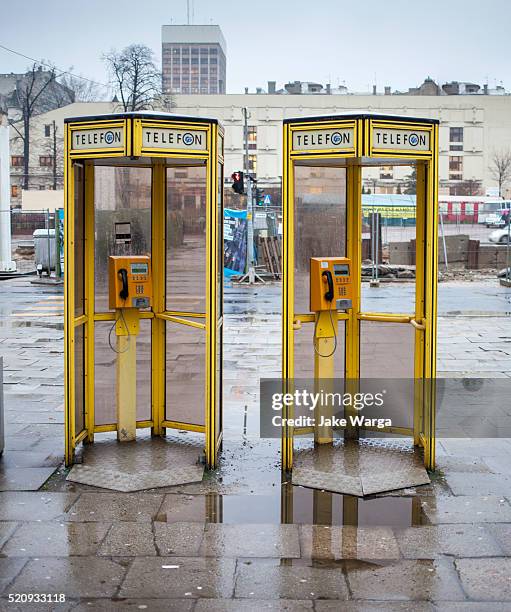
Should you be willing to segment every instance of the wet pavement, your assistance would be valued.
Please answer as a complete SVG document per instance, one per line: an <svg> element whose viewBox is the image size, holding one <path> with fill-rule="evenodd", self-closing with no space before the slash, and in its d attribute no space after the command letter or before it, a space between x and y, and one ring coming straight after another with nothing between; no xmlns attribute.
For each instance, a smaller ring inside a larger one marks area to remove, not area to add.
<svg viewBox="0 0 511 612"><path fill-rule="evenodd" d="M5 362L6 448L0 464L0 610L165 610L194 611L317 610L503 610L511 607L511 439L443 439L437 445L438 469L429 484L361 498L280 483L279 440L259 440L259 376L278 376L280 368L279 286L226 289L225 356L225 439L221 468L199 482L124 494L68 481L61 465L63 450L63 363L62 288L34 287L25 278L0 283L0 350ZM440 376L511 378L511 346L510 291L490 281L478 283L441 283L439 290L439 320L438 363ZM413 295L408 284L382 286L377 289L366 287L367 310L382 310L380 302L402 304ZM18 593L64 593L66 601L49 604L8 603L7 596ZM192 449L197 442L194 434L181 434ZM107 446L110 433L96 438ZM141 432L141 448L149 443Z"/></svg>

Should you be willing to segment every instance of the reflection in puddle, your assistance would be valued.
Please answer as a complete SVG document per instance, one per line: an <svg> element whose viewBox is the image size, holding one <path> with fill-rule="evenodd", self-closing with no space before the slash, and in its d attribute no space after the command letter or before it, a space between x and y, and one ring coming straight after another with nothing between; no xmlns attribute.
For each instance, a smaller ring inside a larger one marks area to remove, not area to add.
<svg viewBox="0 0 511 612"><path fill-rule="evenodd" d="M419 497L403 497L393 496L364 499L284 484L282 488L282 494L262 495L224 495L213 493L205 495L191 495L169 496L166 512L158 516L157 520L172 523L185 521L233 524L299 524L367 527L397 527L404 528L424 523Z"/></svg>
<svg viewBox="0 0 511 612"><path fill-rule="evenodd" d="M32 327L43 328L47 328L59 330L64 330L64 323L57 323L37 321L32 321L24 320L20 321L6 320L0 320L0 328L25 328Z"/></svg>

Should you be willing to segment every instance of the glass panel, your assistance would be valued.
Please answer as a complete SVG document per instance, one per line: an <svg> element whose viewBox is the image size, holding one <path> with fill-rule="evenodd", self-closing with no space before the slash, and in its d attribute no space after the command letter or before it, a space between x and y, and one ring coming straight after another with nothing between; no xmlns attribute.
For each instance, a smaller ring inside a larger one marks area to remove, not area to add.
<svg viewBox="0 0 511 612"><path fill-rule="evenodd" d="M218 163L217 169L218 173L217 196L218 200L217 213L217 235L218 239L217 246L217 306L218 318L221 319L223 314L223 253L224 249L223 234L223 164ZM222 431L223 389L222 365L223 355L223 322L220 322L218 326L216 354L217 358L216 381L217 381L216 410L215 438L217 440Z"/></svg>
<svg viewBox="0 0 511 612"><path fill-rule="evenodd" d="M85 292L84 288L85 244L85 215L84 192L85 188L84 181L84 169L82 164L74 164L74 174L75 178L74 193L74 238L75 244L74 253L75 261L74 265L75 299L75 318L84 314L84 302Z"/></svg>
<svg viewBox="0 0 511 612"><path fill-rule="evenodd" d="M95 374L95 381L94 390L95 398L94 402L95 422L95 426L116 423L116 355L109 346L108 338L113 322L95 322L95 344L94 348ZM110 335L112 346L116 346L115 328Z"/></svg>
<svg viewBox="0 0 511 612"><path fill-rule="evenodd" d="M95 322L95 425L113 424L117 422L117 376L116 365L117 355L109 345L109 335L113 322ZM137 421L151 420L151 320L140 320L140 333L136 339L137 379ZM117 339L114 328L110 335L110 340L113 348L115 348Z"/></svg>
<svg viewBox="0 0 511 612"><path fill-rule="evenodd" d="M393 425L404 427L413 427L414 382L415 328L409 324L360 321L360 379L382 379L390 381L394 379L403 379L399 384L399 391L392 390L392 413L401 417L402 421L398 423L393 421Z"/></svg>
<svg viewBox="0 0 511 612"><path fill-rule="evenodd" d="M216 379L217 383L216 390L217 390L216 397L216 411L215 434L215 438L217 440L222 431L223 389L222 365L223 353L223 326L221 323L218 328L217 337L217 345L216 349L217 360Z"/></svg>
<svg viewBox="0 0 511 612"><path fill-rule="evenodd" d="M295 313L309 312L309 279L310 257L345 256L346 242L346 172L345 168L295 166L295 202L294 206L295 218L294 226L295 286Z"/></svg>
<svg viewBox="0 0 511 612"><path fill-rule="evenodd" d="M314 378L314 357L315 355L313 343L314 331L314 323L302 323L302 328L294 331L294 379L301 378L310 380ZM338 321L337 346L334 358L335 360L335 378L344 378L345 374L345 369L344 365L345 359L345 321Z"/></svg>
<svg viewBox="0 0 511 612"><path fill-rule="evenodd" d="M361 311L368 312L415 313L416 216L416 172L413 166L384 166L362 168L362 179L364 190L362 197L362 281Z"/></svg>
<svg viewBox="0 0 511 612"><path fill-rule="evenodd" d="M145 255L151 253L151 168L133 168L96 166L95 172L95 312L108 311L108 256L113 255Z"/></svg>
<svg viewBox="0 0 511 612"><path fill-rule="evenodd" d="M151 420L151 367L152 363L151 356L151 320L140 320L140 331L137 340L137 421L147 420Z"/></svg>
<svg viewBox="0 0 511 612"><path fill-rule="evenodd" d="M205 330L167 321L166 326L166 406L165 415L167 420L204 425L205 421Z"/></svg>
<svg viewBox="0 0 511 612"><path fill-rule="evenodd" d="M218 183L217 187L218 209L217 225L218 239L217 250L218 266L217 281L218 317L221 317L223 313L223 264L224 242L224 234L223 223L224 219L223 206L223 164L218 163Z"/></svg>
<svg viewBox="0 0 511 612"><path fill-rule="evenodd" d="M85 328L83 324L75 328L74 354L75 366L75 435L78 435L85 427L85 390L84 377L85 347L84 338Z"/></svg>
<svg viewBox="0 0 511 612"><path fill-rule="evenodd" d="M206 167L167 168L167 222L166 307L168 311L189 312L205 312L206 252Z"/></svg>

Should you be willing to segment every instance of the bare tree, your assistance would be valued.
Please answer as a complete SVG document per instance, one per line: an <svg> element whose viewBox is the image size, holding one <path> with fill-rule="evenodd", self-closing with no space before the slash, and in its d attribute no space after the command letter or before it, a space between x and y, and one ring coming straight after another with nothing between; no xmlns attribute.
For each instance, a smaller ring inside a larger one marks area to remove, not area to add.
<svg viewBox="0 0 511 612"><path fill-rule="evenodd" d="M476 179L468 179L459 182L455 186L456 193L453 195L461 195L470 196L481 195L481 181Z"/></svg>
<svg viewBox="0 0 511 612"><path fill-rule="evenodd" d="M491 158L489 169L493 177L496 181L498 185L499 197L504 197L504 188L506 184L511 178L511 149L501 151L495 151Z"/></svg>
<svg viewBox="0 0 511 612"><path fill-rule="evenodd" d="M119 99L123 110L127 112L153 108L155 104L162 95L162 83L161 74L154 63L152 50L147 46L140 44L133 44L118 52L114 50L104 55L103 59L107 65L110 73L111 85Z"/></svg>
<svg viewBox="0 0 511 612"><path fill-rule="evenodd" d="M61 75L58 80L61 84L74 93L74 101L81 102L94 102L106 98L107 94L106 87L103 87L102 85L84 77L71 74L72 66L68 72Z"/></svg>
<svg viewBox="0 0 511 612"><path fill-rule="evenodd" d="M17 80L15 89L11 96L11 101L15 107L19 109L19 115L9 121L16 134L16 138L21 139L23 144L23 178L22 185L23 189L29 189L29 171L31 138L30 129L33 116L52 109L59 105L55 102L56 84L55 70L44 71L41 66L35 63L22 77Z"/></svg>

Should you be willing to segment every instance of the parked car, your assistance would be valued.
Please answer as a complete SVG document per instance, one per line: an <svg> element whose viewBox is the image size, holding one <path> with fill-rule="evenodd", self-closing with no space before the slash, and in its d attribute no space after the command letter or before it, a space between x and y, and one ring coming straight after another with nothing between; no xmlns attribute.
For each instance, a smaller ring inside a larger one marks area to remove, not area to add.
<svg viewBox="0 0 511 612"><path fill-rule="evenodd" d="M491 213L487 215L485 220L485 224L487 228L494 227L504 227L506 223L506 219L508 212L507 210L502 210Z"/></svg>
<svg viewBox="0 0 511 612"><path fill-rule="evenodd" d="M499 229L493 231L488 237L489 241L494 243L507 244L509 237L508 227L506 227Z"/></svg>

